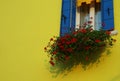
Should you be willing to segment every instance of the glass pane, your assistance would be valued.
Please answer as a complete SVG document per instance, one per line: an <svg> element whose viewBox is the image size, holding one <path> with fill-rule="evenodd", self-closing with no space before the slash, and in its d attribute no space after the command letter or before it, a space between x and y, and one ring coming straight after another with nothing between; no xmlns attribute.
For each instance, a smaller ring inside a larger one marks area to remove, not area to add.
<svg viewBox="0 0 120 81"><path fill-rule="evenodd" d="M101 19L101 4L100 3L96 3L95 6L95 29L98 30L100 29L102 24Z"/></svg>
<svg viewBox="0 0 120 81"><path fill-rule="evenodd" d="M89 21L89 15L90 5L85 3L83 3L80 7L80 26L82 26L85 22Z"/></svg>

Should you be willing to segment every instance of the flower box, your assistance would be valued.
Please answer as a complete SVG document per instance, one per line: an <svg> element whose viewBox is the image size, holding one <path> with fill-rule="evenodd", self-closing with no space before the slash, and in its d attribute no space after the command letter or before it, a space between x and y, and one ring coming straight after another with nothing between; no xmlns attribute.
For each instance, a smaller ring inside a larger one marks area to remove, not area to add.
<svg viewBox="0 0 120 81"><path fill-rule="evenodd" d="M81 64L80 65L84 66L82 67L87 67L87 66L96 62L97 62L102 55L102 53L107 49L105 48L111 47L116 40L112 38L110 34L111 34L110 31L106 31L101 29L99 30L93 30L92 27L88 21L88 24L85 24L82 28L75 30L77 31L72 31L68 33L63 36L57 36L59 37L54 36L54 37L50 39L50 41L46 47L44 49L46 53L47 51L49 58L50 56L50 60L49 63L53 66L57 66L64 67L64 69L72 68L73 66Z"/></svg>

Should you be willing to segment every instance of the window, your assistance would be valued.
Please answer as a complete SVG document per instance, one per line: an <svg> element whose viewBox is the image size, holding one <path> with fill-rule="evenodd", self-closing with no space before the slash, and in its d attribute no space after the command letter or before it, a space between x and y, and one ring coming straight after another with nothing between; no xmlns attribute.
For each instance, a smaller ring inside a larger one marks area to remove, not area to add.
<svg viewBox="0 0 120 81"><path fill-rule="evenodd" d="M102 27L102 23L101 14L101 3L95 3L95 29L98 30Z"/></svg>
<svg viewBox="0 0 120 81"><path fill-rule="evenodd" d="M90 21L92 21L93 29L99 30L101 27L101 8L100 10L101 6L100 2L93 1L89 4L86 4L86 2L83 2L80 7L77 8L76 15L76 27L78 25L82 26L85 22Z"/></svg>
<svg viewBox="0 0 120 81"><path fill-rule="evenodd" d="M89 21L89 16L90 16L89 12L90 8L90 5L88 4L83 3L79 9L78 7L80 16L78 16L80 19L80 21L75 21L77 22L81 23L78 25L81 25L88 21ZM78 10L77 9L77 11L78 11ZM76 15L76 17L77 17L77 16Z"/></svg>
<svg viewBox="0 0 120 81"><path fill-rule="evenodd" d="M62 6L61 15L61 19L60 34L61 36L67 34L65 33L69 33L72 29L73 31L77 25L81 25L85 22L91 19L90 17L94 17L92 19L93 22L92 23L94 29L99 30L99 29L101 26L101 24L105 24L104 25L103 29L106 30L113 30L114 28L114 15L113 10L114 12L113 7L113 0L62 0ZM80 3L79 8L76 3L77 2L78 2L79 1Z"/></svg>

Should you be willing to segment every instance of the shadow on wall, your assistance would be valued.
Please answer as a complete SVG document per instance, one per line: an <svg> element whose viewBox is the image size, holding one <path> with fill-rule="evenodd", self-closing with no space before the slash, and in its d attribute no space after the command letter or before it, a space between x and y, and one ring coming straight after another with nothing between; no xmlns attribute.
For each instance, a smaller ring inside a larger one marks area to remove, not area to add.
<svg viewBox="0 0 120 81"><path fill-rule="evenodd" d="M90 68L98 65L101 60L102 62L105 57L106 59L106 55L107 57L110 53L111 54L110 50L108 47L107 49L103 49L101 52L101 50L94 53L97 55L93 57L96 58L95 60L86 67L87 66L82 66L79 60L83 58L78 58L80 57L76 56L75 55L76 59L72 59L69 61L67 62L69 63L64 64L66 63L57 64L54 66L48 66L50 67L46 66L49 68L50 73L51 73L53 78L55 78L59 76L60 75L62 75L64 77L68 75L68 73L72 72L74 68L78 67L78 65L81 71L86 71L87 69L91 69ZM103 53L102 56L101 58L101 53ZM113 81L112 79L111 81Z"/></svg>
<svg viewBox="0 0 120 81"><path fill-rule="evenodd" d="M110 81L116 81L120 80L120 74L118 74L118 75L111 79Z"/></svg>

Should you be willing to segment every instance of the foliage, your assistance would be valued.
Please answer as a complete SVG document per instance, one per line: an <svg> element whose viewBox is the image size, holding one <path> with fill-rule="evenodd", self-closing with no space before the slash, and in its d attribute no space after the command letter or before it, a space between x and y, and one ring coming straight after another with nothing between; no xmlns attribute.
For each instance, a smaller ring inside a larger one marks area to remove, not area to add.
<svg viewBox="0 0 120 81"><path fill-rule="evenodd" d="M85 67L86 67L90 64L97 62L101 56L103 51L108 47L113 45L113 41L117 41L110 36L110 31L106 31L101 29L99 30L93 30L91 25L89 23L91 22L89 22L83 26L75 31L72 31L68 33L63 36L59 36L59 37L54 36L54 37L50 39L50 41L46 47L44 49L46 53L47 51L49 58L50 56L50 60L49 63L53 66L54 66L58 65L62 67L63 66L67 68L71 68L75 65L79 65L80 64Z"/></svg>

